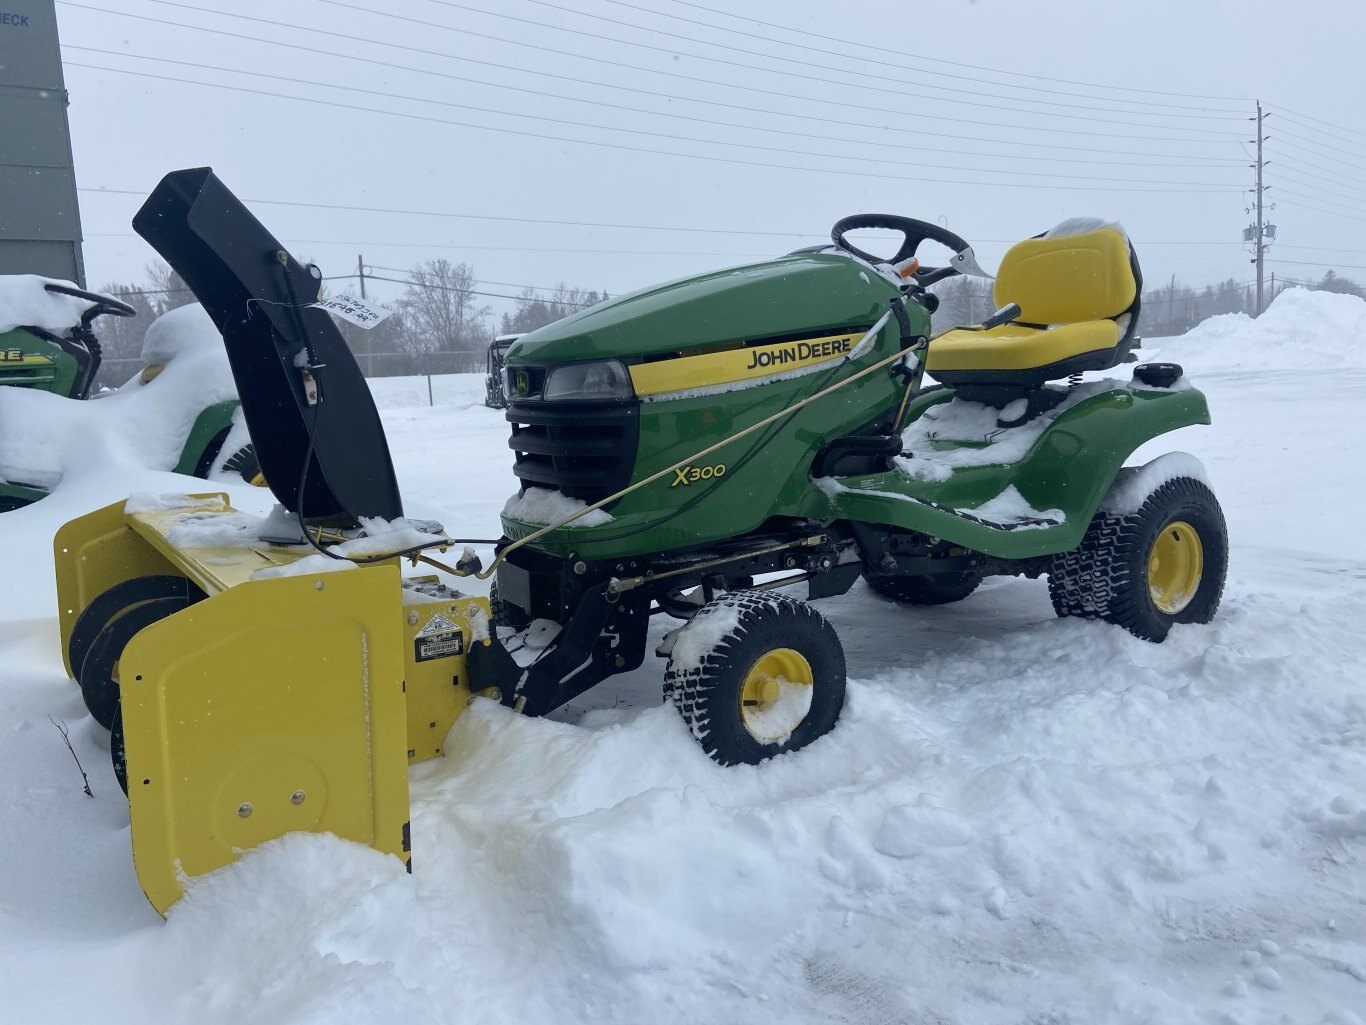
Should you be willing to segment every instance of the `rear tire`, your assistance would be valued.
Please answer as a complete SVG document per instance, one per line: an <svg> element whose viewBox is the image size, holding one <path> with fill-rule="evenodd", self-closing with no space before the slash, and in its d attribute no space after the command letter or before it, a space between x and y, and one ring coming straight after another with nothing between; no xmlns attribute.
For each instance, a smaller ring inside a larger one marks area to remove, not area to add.
<svg viewBox="0 0 1366 1025"><path fill-rule="evenodd" d="M756 764L783 752L798 750L832 730L844 703L846 676L844 653L835 631L817 611L798 600L773 592L740 591L727 593L704 605L675 638L665 678L665 694L708 755L723 765Z"/></svg>
<svg viewBox="0 0 1366 1025"><path fill-rule="evenodd" d="M1101 510L1095 515L1079 547L1053 557L1049 571L1049 593L1056 614L1109 621L1148 641L1161 642L1175 623L1210 623L1220 603L1227 570L1228 546L1226 522L1216 498L1205 484L1191 477L1176 477L1153 489L1135 513L1118 515Z"/></svg>
<svg viewBox="0 0 1366 1025"><path fill-rule="evenodd" d="M491 616L495 625L517 631L525 630L532 623L532 617L519 607L511 604L500 597L496 581L490 585L489 598Z"/></svg>
<svg viewBox="0 0 1366 1025"><path fill-rule="evenodd" d="M864 578L872 590L881 595L900 603L917 606L928 606L948 604L963 600L974 592L983 578L973 570L968 572L931 575L892 575L864 572Z"/></svg>

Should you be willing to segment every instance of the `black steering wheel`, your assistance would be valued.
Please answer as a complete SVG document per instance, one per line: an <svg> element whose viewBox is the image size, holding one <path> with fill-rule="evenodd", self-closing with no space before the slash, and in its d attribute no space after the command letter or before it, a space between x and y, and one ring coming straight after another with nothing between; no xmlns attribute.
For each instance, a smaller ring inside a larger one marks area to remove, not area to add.
<svg viewBox="0 0 1366 1025"><path fill-rule="evenodd" d="M95 304L82 315L82 323L87 324L96 317L107 314L119 317L134 317L138 312L132 307L113 298L74 287L49 281L43 287L50 293L63 294L90 301Z"/></svg>
<svg viewBox="0 0 1366 1025"><path fill-rule="evenodd" d="M831 228L831 239L836 246L872 264L896 264L913 256L921 244L927 240L940 243L956 254L971 249L967 241L940 225L901 216L882 214L860 214L842 218ZM870 254L854 246L845 237L850 231L869 228L899 231L905 237L893 257L885 259ZM961 272L954 266L937 267L922 266L912 275L918 285L925 286Z"/></svg>

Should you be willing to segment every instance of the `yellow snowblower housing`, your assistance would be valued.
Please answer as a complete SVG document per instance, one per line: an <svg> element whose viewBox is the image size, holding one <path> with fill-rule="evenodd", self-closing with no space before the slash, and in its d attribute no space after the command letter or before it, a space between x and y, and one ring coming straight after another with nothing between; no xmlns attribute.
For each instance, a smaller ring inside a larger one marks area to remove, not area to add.
<svg viewBox="0 0 1366 1025"><path fill-rule="evenodd" d="M1022 310L1015 322L984 331L967 328L945 333L929 347L926 370L949 386L1039 388L1044 382L1089 370L1102 370L1123 362L1133 344L1141 291L1141 273L1129 239L1116 227L1104 226L1075 235L1030 238L1011 247L1000 264L993 295L998 307L1015 302Z"/></svg>

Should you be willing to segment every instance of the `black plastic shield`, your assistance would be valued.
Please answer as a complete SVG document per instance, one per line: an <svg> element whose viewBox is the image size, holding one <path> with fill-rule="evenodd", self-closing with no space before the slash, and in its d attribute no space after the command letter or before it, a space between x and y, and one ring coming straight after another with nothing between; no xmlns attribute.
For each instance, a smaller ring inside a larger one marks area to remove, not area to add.
<svg viewBox="0 0 1366 1025"><path fill-rule="evenodd" d="M383 428L371 394L355 360L328 312L313 307L320 286L207 167L171 172L159 184L133 219L133 229L160 253L194 293L222 334L249 430L264 474L273 494L291 512L299 511L301 478L303 514L310 521L352 521L361 516L395 519L402 515L401 500ZM312 365L319 400L311 404L305 368ZM309 459L307 478L303 478L304 460Z"/></svg>

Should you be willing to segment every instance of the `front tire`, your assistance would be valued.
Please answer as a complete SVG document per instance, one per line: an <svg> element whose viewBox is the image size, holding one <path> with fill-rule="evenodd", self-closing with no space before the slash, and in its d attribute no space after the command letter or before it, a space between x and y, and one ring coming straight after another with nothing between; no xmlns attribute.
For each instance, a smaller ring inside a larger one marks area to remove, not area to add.
<svg viewBox="0 0 1366 1025"><path fill-rule="evenodd" d="M836 633L820 613L794 598L771 592L739 591L725 594L704 605L675 638L665 678L665 694L708 755L723 765L756 764L783 752L800 749L834 728L844 702L846 675L844 653Z"/></svg>
<svg viewBox="0 0 1366 1025"><path fill-rule="evenodd" d="M1162 642L1174 623L1210 623L1220 603L1227 571L1228 545L1226 522L1216 498L1204 483L1191 477L1176 477L1155 488L1134 513L1118 515L1101 510L1094 517L1081 544L1073 551L1054 556L1049 571L1049 594L1057 615L1102 619L1120 626L1146 641Z"/></svg>

